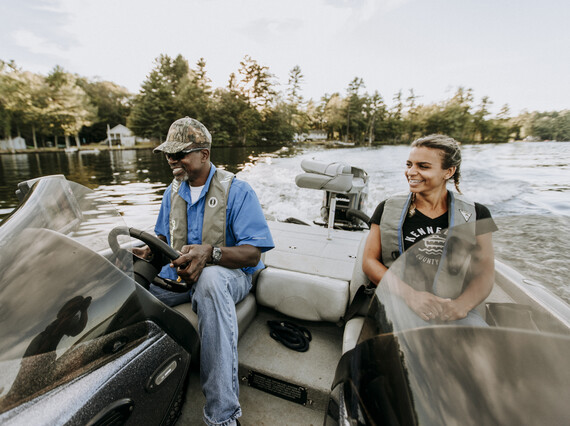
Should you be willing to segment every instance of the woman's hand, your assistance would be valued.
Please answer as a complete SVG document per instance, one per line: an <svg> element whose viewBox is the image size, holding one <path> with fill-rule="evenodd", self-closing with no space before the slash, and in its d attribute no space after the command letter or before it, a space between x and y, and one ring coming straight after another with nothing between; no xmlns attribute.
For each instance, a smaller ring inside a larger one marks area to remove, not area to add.
<svg viewBox="0 0 570 426"><path fill-rule="evenodd" d="M457 299L453 300L447 299L443 301L442 307L443 309L440 315L440 319L444 321L453 321L465 318L469 312L469 308L465 306Z"/></svg>
<svg viewBox="0 0 570 426"><path fill-rule="evenodd" d="M442 305L443 309L440 319L444 321L453 321L465 318L469 313L473 309L483 302L491 292L494 281L494 255L492 243L492 234L488 233L477 236L477 242L476 249L473 253L472 264L473 277L466 287L462 294L454 300L446 299Z"/></svg>
<svg viewBox="0 0 570 426"><path fill-rule="evenodd" d="M423 291L416 291L409 286L403 298L405 302L419 317L425 321L429 321L437 319L441 319L445 311L444 306L451 300L447 299L443 299L431 293Z"/></svg>

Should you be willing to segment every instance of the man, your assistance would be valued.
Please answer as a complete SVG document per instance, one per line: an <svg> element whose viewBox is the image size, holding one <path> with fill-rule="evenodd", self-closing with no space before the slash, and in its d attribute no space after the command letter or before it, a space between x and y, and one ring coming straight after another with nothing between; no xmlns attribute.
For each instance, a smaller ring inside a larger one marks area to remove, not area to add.
<svg viewBox="0 0 570 426"><path fill-rule="evenodd" d="M209 425L234 425L240 416L237 347L237 320L234 306L248 294L251 288L252 274L264 266L260 260L261 253L275 247L257 196L248 183L234 178L233 174L217 168L210 162L211 135L204 125L195 119L187 117L175 121L171 126L165 142L153 150L165 154L174 176L173 183L166 189L155 228L155 234L183 254L163 269L160 276L172 279L181 279L192 285L190 294L176 294L151 285L151 292L170 306L190 301L199 319L198 331L201 339L200 370L202 389L206 398L204 420Z"/></svg>

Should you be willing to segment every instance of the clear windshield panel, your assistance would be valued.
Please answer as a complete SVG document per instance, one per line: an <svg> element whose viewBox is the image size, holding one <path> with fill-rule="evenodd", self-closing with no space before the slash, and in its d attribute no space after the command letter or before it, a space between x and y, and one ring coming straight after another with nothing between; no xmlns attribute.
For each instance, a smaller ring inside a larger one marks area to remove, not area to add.
<svg viewBox="0 0 570 426"><path fill-rule="evenodd" d="M565 399L570 380L570 306L531 280L505 265L501 256L507 252L511 255L519 249L508 248L509 234L523 226L536 227L538 222L545 226L545 219L518 217L489 220L437 232L413 245L395 260L376 289L356 347L342 357L335 380L344 424L559 424L561 420L570 418L570 408ZM546 226L560 226L560 249L569 243L569 218L557 218ZM541 235L528 236L535 250L541 250Z"/></svg>
<svg viewBox="0 0 570 426"><path fill-rule="evenodd" d="M130 245L123 219L113 208L89 189L64 179L55 177L40 179L32 188L23 203L0 227L0 413L86 371L113 357L119 349L144 339L146 329L135 316L138 311L133 278L132 257L125 249ZM118 238L109 238L110 231L120 229ZM117 333L122 335L119 346L115 346Z"/></svg>
<svg viewBox="0 0 570 426"><path fill-rule="evenodd" d="M394 261L378 286L376 295L383 304L394 331L400 331L421 327L443 324L485 326L481 303L492 290L494 277L494 254L492 240L492 234L497 228L492 218L482 221L469 223L450 229L435 230L410 247Z"/></svg>

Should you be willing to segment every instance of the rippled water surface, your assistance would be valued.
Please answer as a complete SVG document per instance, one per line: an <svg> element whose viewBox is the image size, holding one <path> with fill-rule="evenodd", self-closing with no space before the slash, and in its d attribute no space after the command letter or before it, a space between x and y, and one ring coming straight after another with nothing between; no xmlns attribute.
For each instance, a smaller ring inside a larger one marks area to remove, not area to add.
<svg viewBox="0 0 570 426"><path fill-rule="evenodd" d="M462 146L463 157L461 190L468 197L487 206L501 226L494 238L498 256L531 278L544 284L570 303L570 142L540 142ZM409 152L409 146L384 146L375 148L327 148L319 147L282 149L268 148L217 148L212 153L214 164L238 173L238 177L249 182L255 190L266 213L279 219L294 217L307 221L319 218L322 192L295 187L295 176L301 172L300 163L305 158L326 162L342 161L366 170L370 177L369 195L364 209L370 216L376 205L390 194L408 189L402 172ZM57 153L2 155L0 174L0 219L6 217L18 202L14 192L18 182L40 176L60 173L99 192L118 208L129 225L143 228L152 226L158 211L162 194L172 177L164 158L146 149L94 153ZM515 219L510 216L525 216Z"/></svg>

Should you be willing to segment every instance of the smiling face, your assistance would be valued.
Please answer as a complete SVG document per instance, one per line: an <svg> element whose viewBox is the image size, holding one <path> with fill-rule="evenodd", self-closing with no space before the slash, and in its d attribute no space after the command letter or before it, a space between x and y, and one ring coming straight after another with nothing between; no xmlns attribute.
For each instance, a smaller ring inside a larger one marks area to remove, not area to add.
<svg viewBox="0 0 570 426"><path fill-rule="evenodd" d="M410 191L416 193L427 193L444 189L448 179L452 177L455 171L455 166L444 170L442 167L442 150L423 147L413 147L406 163L405 174L409 184Z"/></svg>
<svg viewBox="0 0 570 426"><path fill-rule="evenodd" d="M206 183L210 168L209 156L209 150L205 149L200 150L188 153L183 158L179 159L167 155L166 157L175 178L179 180L188 180L188 183L192 186L200 186Z"/></svg>

